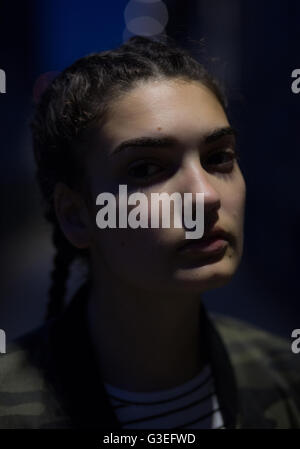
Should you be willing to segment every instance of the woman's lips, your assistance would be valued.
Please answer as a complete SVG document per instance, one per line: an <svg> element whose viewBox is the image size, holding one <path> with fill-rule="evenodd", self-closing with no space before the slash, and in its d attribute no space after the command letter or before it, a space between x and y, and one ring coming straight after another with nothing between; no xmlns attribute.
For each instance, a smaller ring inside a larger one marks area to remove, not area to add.
<svg viewBox="0 0 300 449"><path fill-rule="evenodd" d="M199 239L189 239L184 242L179 249L180 252L186 254L197 254L201 253L210 255L210 254L222 252L227 247L229 242L226 233L222 232L216 233L211 233Z"/></svg>

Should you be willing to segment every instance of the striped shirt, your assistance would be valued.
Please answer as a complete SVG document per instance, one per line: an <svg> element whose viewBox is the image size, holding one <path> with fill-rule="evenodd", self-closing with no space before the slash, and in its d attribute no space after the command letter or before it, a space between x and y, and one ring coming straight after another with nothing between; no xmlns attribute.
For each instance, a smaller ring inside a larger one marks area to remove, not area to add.
<svg viewBox="0 0 300 449"><path fill-rule="evenodd" d="M162 390L151 392L132 392L119 389L107 383L104 384L109 397L110 402L123 429L215 429L224 428L223 420L216 394L212 373L208 363L194 378L172 389Z"/></svg>

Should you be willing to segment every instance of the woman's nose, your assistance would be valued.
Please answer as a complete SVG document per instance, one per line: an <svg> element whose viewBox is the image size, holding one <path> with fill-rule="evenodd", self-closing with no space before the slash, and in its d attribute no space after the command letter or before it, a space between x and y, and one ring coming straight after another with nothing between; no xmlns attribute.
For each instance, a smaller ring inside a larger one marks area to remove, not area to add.
<svg viewBox="0 0 300 449"><path fill-rule="evenodd" d="M204 200L204 211L205 215L218 210L221 204L219 191L218 191L214 182L215 178L214 176L206 171L201 164L200 160L195 159L187 163L182 172L183 179L181 187L182 187L181 194L188 192L192 193L192 198L193 210L196 203L197 199L196 193L203 193L204 195L203 202Z"/></svg>

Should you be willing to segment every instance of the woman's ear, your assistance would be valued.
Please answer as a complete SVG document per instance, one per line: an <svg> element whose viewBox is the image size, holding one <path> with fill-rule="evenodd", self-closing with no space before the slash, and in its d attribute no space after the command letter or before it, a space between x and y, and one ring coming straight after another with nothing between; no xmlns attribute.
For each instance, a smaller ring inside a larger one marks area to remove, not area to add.
<svg viewBox="0 0 300 449"><path fill-rule="evenodd" d="M56 184L54 192L54 205L57 218L62 231L69 242L74 246L80 249L89 247L90 241L90 220L86 204L82 195L72 189L64 183L60 182Z"/></svg>

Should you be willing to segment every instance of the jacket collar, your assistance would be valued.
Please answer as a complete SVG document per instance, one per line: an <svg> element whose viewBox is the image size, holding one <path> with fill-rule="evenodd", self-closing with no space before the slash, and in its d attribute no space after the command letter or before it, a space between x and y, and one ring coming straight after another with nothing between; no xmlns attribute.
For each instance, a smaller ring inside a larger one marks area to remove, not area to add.
<svg viewBox="0 0 300 449"><path fill-rule="evenodd" d="M237 383L233 367L230 360L226 347L212 320L208 314L203 304L202 303L200 313L200 325L202 330L201 337L201 344L207 345L207 355L209 363L210 363L215 384L217 397L223 414L224 424L226 428L235 428L237 423L238 403L238 394Z"/></svg>

